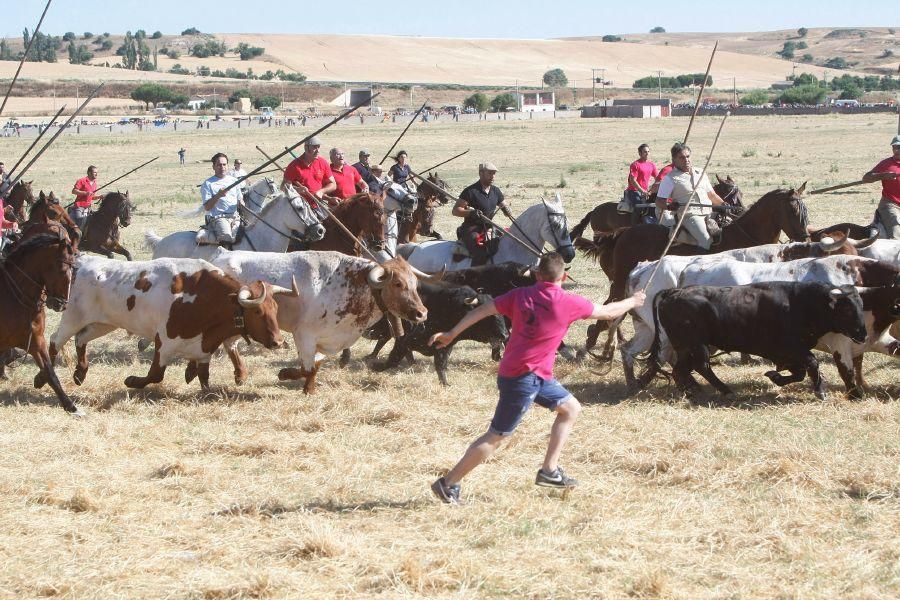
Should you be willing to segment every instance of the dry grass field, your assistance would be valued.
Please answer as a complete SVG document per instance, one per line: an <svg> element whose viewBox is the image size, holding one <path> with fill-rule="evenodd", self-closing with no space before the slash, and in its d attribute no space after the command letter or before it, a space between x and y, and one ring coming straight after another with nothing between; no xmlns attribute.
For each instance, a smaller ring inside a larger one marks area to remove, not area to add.
<svg viewBox="0 0 900 600"><path fill-rule="evenodd" d="M723 358L716 372L737 390L738 401L724 406L710 390L690 406L660 382L636 398L626 398L618 364L606 375L592 363L559 363L556 374L586 405L561 462L583 485L566 498L533 486L551 422L550 414L533 410L511 441L463 483L463 507L437 504L427 488L487 426L495 403L495 366L486 347L462 342L451 359L450 388L441 388L428 358L389 374L370 372L362 359L373 343L359 342L350 366L342 371L331 358L321 370L319 394L306 398L295 383L279 383L276 370L295 361L294 350L250 351L251 381L236 388L225 358L214 360L210 394L184 383L180 364L170 369L163 384L133 393L122 385L126 374L145 374L150 358L120 331L94 343L88 381L76 388L67 365L58 367L62 382L89 415L84 421L68 418L48 392L31 389L34 366L22 363L0 389L0 597L143 598L387 597L896 598L900 593L900 414L894 363L879 357L866 358L866 374L873 393L863 401L844 400L836 371L824 355L830 400L816 401L807 383L777 389L762 376L763 365L744 367ZM597 120L416 124L401 144L419 169L470 147L471 153L439 172L458 191L476 178L476 163L487 158L499 165L498 181L518 212L543 194L562 193L572 226L595 204L618 197L639 143L648 142L656 162L664 162L668 145L683 136L687 120ZM302 137L302 128L62 138L32 172L37 187L65 194L90 162L99 166L101 182L158 154L164 158L122 183L140 208L124 240L139 258L148 258L141 233L152 226L159 234L195 226L175 215L197 202L196 185L212 171L202 160L221 150L256 165L256 144L272 153ZM887 153L897 123L894 115L730 118L709 171L736 178L750 202L773 188L810 182L812 188L857 179ZM813 224L869 220L879 191L872 186L808 199ZM402 129L401 124L335 128L323 135L325 147L370 148L378 159ZM579 256L573 264L577 292L602 301L608 284L598 267ZM704 117L695 124L690 143L701 166L720 121ZM28 140L0 139L0 156L10 165ZM445 210L437 220L437 229L450 236L456 221ZM567 339L582 345L586 324L576 324ZM180 168L175 151L185 144L189 165Z"/></svg>

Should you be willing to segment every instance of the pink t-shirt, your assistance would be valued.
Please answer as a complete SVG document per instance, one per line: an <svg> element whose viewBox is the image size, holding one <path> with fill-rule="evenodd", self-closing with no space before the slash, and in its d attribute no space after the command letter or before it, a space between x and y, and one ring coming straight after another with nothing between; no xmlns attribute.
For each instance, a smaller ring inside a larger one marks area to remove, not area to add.
<svg viewBox="0 0 900 600"><path fill-rule="evenodd" d="M882 196L889 199L895 203L900 205L900 178L894 179L881 180L882 188ZM871 171L877 173L889 172L900 173L900 161L895 160L892 156L876 164L876 166Z"/></svg>
<svg viewBox="0 0 900 600"><path fill-rule="evenodd" d="M567 292L557 285L546 282L539 282L532 286L515 289L496 298L493 302L498 312L512 320L510 336L499 367L499 375L505 377L516 377L531 371L544 380L553 378L553 367L557 349L572 322L589 317L593 312L593 302L581 296Z"/></svg>
<svg viewBox="0 0 900 600"><path fill-rule="evenodd" d="M633 177L638 183L644 191L649 189L651 178L657 177L658 173L656 167L653 162L648 160L643 162L639 160L633 162L630 166L629 173L629 177ZM628 190L639 191L629 181Z"/></svg>

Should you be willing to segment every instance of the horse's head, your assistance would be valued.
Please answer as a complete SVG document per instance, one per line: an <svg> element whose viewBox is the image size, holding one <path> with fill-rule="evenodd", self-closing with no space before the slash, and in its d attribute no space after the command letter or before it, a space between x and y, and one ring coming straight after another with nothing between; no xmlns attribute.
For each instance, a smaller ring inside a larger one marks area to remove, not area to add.
<svg viewBox="0 0 900 600"><path fill-rule="evenodd" d="M810 240L808 229L809 224L808 211L806 206L802 199L806 186L806 181L798 189L782 190L785 200L782 204L781 228L793 242L805 242Z"/></svg>
<svg viewBox="0 0 900 600"><path fill-rule="evenodd" d="M385 195L384 189L381 194L374 194L365 192L352 196L343 202L341 206L346 206L346 223L351 230L355 229L361 239L371 251L379 251L384 248L386 241L384 228L386 219L384 203Z"/></svg>
<svg viewBox="0 0 900 600"><path fill-rule="evenodd" d="M724 180L717 173L716 177L717 183L714 187L714 192L728 204L732 206L744 207L742 200L742 192L729 174Z"/></svg>
<svg viewBox="0 0 900 600"><path fill-rule="evenodd" d="M554 199L549 201L542 198L543 214L543 221L540 225L540 233L541 243L549 243L562 257L566 263L571 262L575 256L575 251L570 238L566 217L561 197L558 192ZM535 205L540 209L541 205Z"/></svg>
<svg viewBox="0 0 900 600"><path fill-rule="evenodd" d="M733 223L739 226L758 244L773 242L766 239L769 233L753 232L751 223L758 223L760 232L770 228L776 239L779 231L783 231L793 242L804 242L809 241L808 223L808 213L807 208L802 198L806 185L805 181L798 189L777 189L767 193L748 209L744 216Z"/></svg>
<svg viewBox="0 0 900 600"><path fill-rule="evenodd" d="M14 217L22 223L25 219L24 205L33 205L36 200L33 193L32 181L27 182L20 180L10 189L6 204L11 207Z"/></svg>
<svg viewBox="0 0 900 600"><path fill-rule="evenodd" d="M19 243L7 258L19 267L31 280L41 286L46 292L46 305L53 310L59 312L65 309L68 301L73 275L75 251L64 229L58 228L54 231L33 236Z"/></svg>
<svg viewBox="0 0 900 600"><path fill-rule="evenodd" d="M325 235L325 227L320 221L318 216L312 209L307 201L298 195L285 196L292 209L292 213L296 219L291 218L287 224L288 229L299 232L303 241L310 243L320 241Z"/></svg>
<svg viewBox="0 0 900 600"><path fill-rule="evenodd" d="M449 196L439 192L437 188L446 192L449 187L445 181L438 176L437 172L432 173L430 171L427 177L427 181L433 185L426 184L421 186L418 191L420 199L431 207L438 205L444 205L448 200Z"/></svg>
<svg viewBox="0 0 900 600"><path fill-rule="evenodd" d="M255 205L255 210L262 209L266 199L274 195L277 191L277 187L272 178L266 177L259 180L250 187L248 193L248 200L250 204Z"/></svg>
<svg viewBox="0 0 900 600"><path fill-rule="evenodd" d="M131 224L132 212L134 205L131 203L128 190L124 194L117 192L111 192L105 195L101 203L101 208L110 203L119 219L119 224L123 227L127 227Z"/></svg>
<svg viewBox="0 0 900 600"><path fill-rule="evenodd" d="M417 207L419 198L416 194L411 192L402 185L396 183L392 183L384 187L384 209L390 212L393 211L401 212L400 216L401 220L411 220L411 216Z"/></svg>

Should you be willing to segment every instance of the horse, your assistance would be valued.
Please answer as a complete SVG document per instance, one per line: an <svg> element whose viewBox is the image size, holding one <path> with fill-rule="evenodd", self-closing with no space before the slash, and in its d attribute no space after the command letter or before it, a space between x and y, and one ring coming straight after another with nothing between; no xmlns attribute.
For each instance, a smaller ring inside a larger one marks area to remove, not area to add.
<svg viewBox="0 0 900 600"><path fill-rule="evenodd" d="M403 215L400 219L398 238L398 244L416 242L417 234L440 240L444 238L434 230L433 223L436 206L442 206L446 203L445 196L438 191L435 186L446 191L448 186L436 173L428 173L427 180L432 185L424 184L419 186L417 193L419 201L417 206L408 219Z"/></svg>
<svg viewBox="0 0 900 600"><path fill-rule="evenodd" d="M279 192L272 179L266 178L257 182L250 188L246 202L247 206L261 218L248 214L240 238L232 246L233 250L284 252L288 250L289 242L296 240L322 239L325 229L306 201L291 190L287 194ZM146 243L153 249L153 258L167 257L180 258L202 258L208 260L219 250L217 245L198 245L194 231L180 231L161 238L149 229L145 234Z"/></svg>
<svg viewBox="0 0 900 600"><path fill-rule="evenodd" d="M594 233L594 242L601 234L613 232L624 227L630 227L633 223L631 213L620 213L617 209L619 202L607 202L598 205L589 212L585 216L570 232L573 239L581 236L589 223ZM717 182L714 186L714 191L728 205L741 211L745 208L742 201L742 192L729 174L724 180L716 174ZM726 225L724 213L715 213L714 217L722 228ZM654 193L649 201L652 202L656 197Z"/></svg>
<svg viewBox="0 0 900 600"><path fill-rule="evenodd" d="M570 239L562 198L558 194L554 200L544 200L527 208L516 219L515 223L508 230L510 235L501 235L497 251L491 258L492 263L513 262L525 265L535 265L538 257L542 252L545 244L549 244L560 253L567 264L575 257L575 251ZM450 271L463 269L471 267L471 259L467 257L460 260L452 259L459 251L460 241L430 241L419 244L412 243L401 245L397 252L405 258L416 268L425 272L437 272L445 268ZM514 237L529 247L524 247Z"/></svg>
<svg viewBox="0 0 900 600"><path fill-rule="evenodd" d="M32 205L35 201L32 185L33 181L29 181L19 180L8 192L7 196L4 200L4 209L7 220L12 220L21 224L26 220L24 208L25 204Z"/></svg>
<svg viewBox="0 0 900 600"><path fill-rule="evenodd" d="M722 229L722 240L709 253L713 253L765 244L777 243L782 231L793 241L809 241L807 208L801 197L806 187L805 183L797 189L776 189L765 194L742 215ZM610 291L606 303L623 299L625 292L629 273L640 261L659 260L671 234L668 228L661 225L640 224L632 227L620 229L612 234L602 234L598 241L576 240L578 249L599 263L611 282ZM670 255L695 255L708 253L702 247L689 244L680 244L671 246ZM586 349L593 348L600 333L606 329L606 321L599 321L588 328ZM604 357L612 357L610 343Z"/></svg>
<svg viewBox="0 0 900 600"><path fill-rule="evenodd" d="M38 199L30 206L28 218L21 226L23 240L38 233L52 230L54 225L64 228L77 253L81 237L81 231L59 202L52 191L47 196L41 191Z"/></svg>
<svg viewBox="0 0 900 600"><path fill-rule="evenodd" d="M130 252L120 244L120 237L119 226L128 227L131 222L131 212L134 207L130 200L128 193L111 192L102 197L98 210L90 214L86 220L82 238L79 246L80 250L101 254L113 259L113 253L125 256L126 260L131 261L132 257Z"/></svg>
<svg viewBox="0 0 900 600"><path fill-rule="evenodd" d="M75 251L63 228L59 228L56 235L46 234L37 235L18 244L0 264L0 314L4 314L4 327L0 328L0 351L22 348L32 356L40 371L35 377L35 385L41 380L50 384L64 410L77 416L83 416L82 412L65 393L53 368L44 334L46 322L45 305L55 311L60 312L65 309L74 275Z"/></svg>
<svg viewBox="0 0 900 600"><path fill-rule="evenodd" d="M386 245L385 226L384 192L377 194L362 192L345 199L329 211L337 219L372 252L381 252ZM323 221L325 235L319 240L303 245L290 244L289 251L294 250L335 251L354 256L361 256L362 249L338 226L332 222L332 216Z"/></svg>

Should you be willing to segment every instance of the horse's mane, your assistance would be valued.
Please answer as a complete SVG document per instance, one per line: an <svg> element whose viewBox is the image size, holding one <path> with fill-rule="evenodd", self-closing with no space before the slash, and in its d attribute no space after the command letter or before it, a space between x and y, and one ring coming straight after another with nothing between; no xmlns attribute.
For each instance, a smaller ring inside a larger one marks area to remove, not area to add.
<svg viewBox="0 0 900 600"><path fill-rule="evenodd" d="M7 255L6 260L18 260L23 258L27 254L33 251L47 246L59 244L65 241L58 236L44 233L33 236L15 245L10 253Z"/></svg>
<svg viewBox="0 0 900 600"><path fill-rule="evenodd" d="M38 210L44 209L49 204L45 198L39 198L30 206L28 216L28 220L34 219Z"/></svg>
<svg viewBox="0 0 900 600"><path fill-rule="evenodd" d="M761 206L778 196L787 196L789 199L793 197L795 190L791 189L777 188L766 193L750 206L740 215L734 219L733 223L737 223L751 213L757 206ZM802 198L798 198L798 204L800 212L801 225L805 228L808 224L808 210Z"/></svg>

